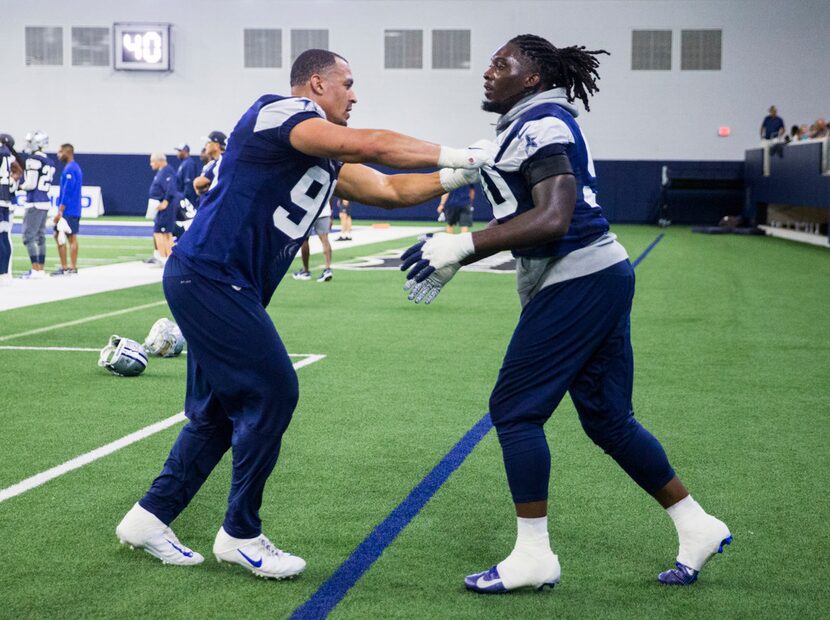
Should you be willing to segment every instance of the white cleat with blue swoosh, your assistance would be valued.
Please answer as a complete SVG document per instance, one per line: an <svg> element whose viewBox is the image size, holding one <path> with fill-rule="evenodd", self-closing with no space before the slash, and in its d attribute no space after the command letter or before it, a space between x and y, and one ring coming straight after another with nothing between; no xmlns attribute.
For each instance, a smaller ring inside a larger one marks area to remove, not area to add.
<svg viewBox="0 0 830 620"><path fill-rule="evenodd" d="M229 535L222 526L217 534L213 548L214 554L218 562L225 562L238 564L246 568L259 577L281 580L293 577L303 572L307 563L301 558L276 548L266 536L262 535L255 538L245 539L235 538Z"/></svg>
<svg viewBox="0 0 830 620"><path fill-rule="evenodd" d="M205 559L202 555L181 543L171 528L164 523L151 513L136 503L120 522L116 529L116 534L121 544L128 545L132 548L139 548L159 559L165 564L180 565L194 565L202 563Z"/></svg>

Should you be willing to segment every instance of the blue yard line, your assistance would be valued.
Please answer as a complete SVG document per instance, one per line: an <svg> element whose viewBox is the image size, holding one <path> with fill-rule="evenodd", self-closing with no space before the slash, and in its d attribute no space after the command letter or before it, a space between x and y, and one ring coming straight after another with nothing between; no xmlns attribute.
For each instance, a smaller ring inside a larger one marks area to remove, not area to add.
<svg viewBox="0 0 830 620"><path fill-rule="evenodd" d="M360 544L310 598L293 612L291 620L324 619L332 611L400 533L408 525L493 427L489 414L483 416L455 445L409 494ZM631 264L636 268L659 242L665 236L661 233Z"/></svg>
<svg viewBox="0 0 830 620"><path fill-rule="evenodd" d="M635 269L647 256L658 243L663 239L664 235L663 233L660 233L642 253L638 257L632 264Z"/></svg>

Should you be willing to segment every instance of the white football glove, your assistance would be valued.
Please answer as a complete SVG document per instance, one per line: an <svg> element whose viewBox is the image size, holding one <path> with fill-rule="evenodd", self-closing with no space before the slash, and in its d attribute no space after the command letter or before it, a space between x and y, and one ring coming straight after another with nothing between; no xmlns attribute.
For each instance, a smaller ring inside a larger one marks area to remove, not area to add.
<svg viewBox="0 0 830 620"><path fill-rule="evenodd" d="M67 241L67 234L71 234L71 228L69 224L65 218L61 217L55 227L55 229L58 233L57 241L58 245L66 245Z"/></svg>
<svg viewBox="0 0 830 620"><path fill-rule="evenodd" d="M407 280L404 286L404 290L409 292L407 299L416 303L416 304L422 301L426 304L430 304L442 290L443 286L451 280L461 267L457 264L453 264L435 271L422 282L418 282L414 279Z"/></svg>
<svg viewBox="0 0 830 620"><path fill-rule="evenodd" d="M457 149L445 146L441 146L437 165L442 168L453 168L476 169L484 165L494 165L491 149L482 147L477 143L465 149Z"/></svg>
<svg viewBox="0 0 830 620"><path fill-rule="evenodd" d="M444 190L449 191L470 185L479 183L480 175L478 169L464 169L442 168L439 172L439 180Z"/></svg>
<svg viewBox="0 0 830 620"><path fill-rule="evenodd" d="M475 252L471 233L467 232L458 235L443 233L437 233L427 240L421 249L421 254L424 259L429 261L429 265L435 269L439 270L450 265L462 263L461 261Z"/></svg>

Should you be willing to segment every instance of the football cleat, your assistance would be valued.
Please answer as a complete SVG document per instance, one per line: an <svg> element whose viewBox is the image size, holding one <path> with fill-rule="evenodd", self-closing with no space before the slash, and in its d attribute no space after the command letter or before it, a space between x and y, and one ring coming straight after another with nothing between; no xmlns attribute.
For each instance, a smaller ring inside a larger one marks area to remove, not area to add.
<svg viewBox="0 0 830 620"><path fill-rule="evenodd" d="M321 274L317 279L317 282L327 282L331 280L332 280L333 275L332 270L327 268Z"/></svg>
<svg viewBox="0 0 830 620"><path fill-rule="evenodd" d="M292 275L293 279L298 280L310 280L312 276L311 272L305 271L298 271L300 272L296 272Z"/></svg>
<svg viewBox="0 0 830 620"><path fill-rule="evenodd" d="M27 279L25 280L34 279L42 279L47 277L46 271L32 269L26 272L20 276L20 279Z"/></svg>
<svg viewBox="0 0 830 620"><path fill-rule="evenodd" d="M182 565L194 565L202 563L205 559L202 555L182 544L170 527L165 524L154 515L136 503L125 516L116 528L116 535L121 544L128 545L133 549L140 548L149 554L161 560L163 564Z"/></svg>
<svg viewBox="0 0 830 620"><path fill-rule="evenodd" d="M693 584L697 579L700 572L678 561L675 568L663 572L658 575L659 582L665 585L677 585L684 586ZM730 534L727 538L723 539L718 546L717 553L723 553L724 546L732 543L732 535ZM713 552L709 557L714 554Z"/></svg>
<svg viewBox="0 0 830 620"><path fill-rule="evenodd" d="M231 537L222 527L217 534L214 544L213 551L218 562L236 563L244 567L259 577L279 580L291 578L303 572L307 564L303 559L281 550L275 547L268 538L261 534L258 538L242 539Z"/></svg>
<svg viewBox="0 0 830 620"><path fill-rule="evenodd" d="M531 578L528 574L523 578L516 576L512 579L508 579L506 584L499 571L498 565L493 567L486 571L467 576L464 581L465 587L471 591L484 594L501 594L525 587L534 587L538 592L548 588L552 589L560 582L561 570L557 556L551 553L553 560L552 565L546 560L537 564L535 568L540 568L545 571L544 577L538 578L539 572L534 570L535 575Z"/></svg>

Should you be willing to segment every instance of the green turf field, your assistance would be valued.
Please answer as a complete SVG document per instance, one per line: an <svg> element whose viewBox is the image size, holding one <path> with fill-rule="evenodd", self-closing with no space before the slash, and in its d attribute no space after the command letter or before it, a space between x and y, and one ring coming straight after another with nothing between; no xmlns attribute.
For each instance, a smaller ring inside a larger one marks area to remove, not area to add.
<svg viewBox="0 0 830 620"><path fill-rule="evenodd" d="M830 606L828 514L830 342L827 319L830 302L830 255L827 250L766 238L692 235L686 228L672 228L638 268L632 326L637 370L634 397L637 416L664 444L675 467L700 503L729 524L735 542L709 564L695 586L678 590L657 585L656 573L673 565L677 545L671 519L584 436L569 400L562 404L547 427L552 450L551 540L563 566L562 584L552 591L484 597L464 591L462 577L497 563L512 549L515 523L496 437L493 430L333 611L331 618L468 618L825 617ZM114 526L157 474L180 424L0 503L0 618L285 618L306 600L482 415L519 309L512 276L461 272L431 307L414 306L404 300L401 273L337 271L331 283L284 281L269 311L290 353L326 355L325 359L298 370L302 396L262 506L265 533L278 545L307 559L308 571L291 582L267 582L213 560L210 547L223 516L230 471L227 457L174 526L179 538L208 557L199 567L173 567L117 544ZM97 368L95 352L0 349L0 490L181 411L186 359L153 360L139 379L116 378ZM0 346L100 348L113 333L142 340L154 320L169 313L163 305L22 336L22 332L163 300L158 284L0 313ZM115 261L148 255L149 240L83 239L92 257ZM634 259L662 232L646 226L617 226L615 230ZM334 262L409 245L399 241L336 251Z"/></svg>

